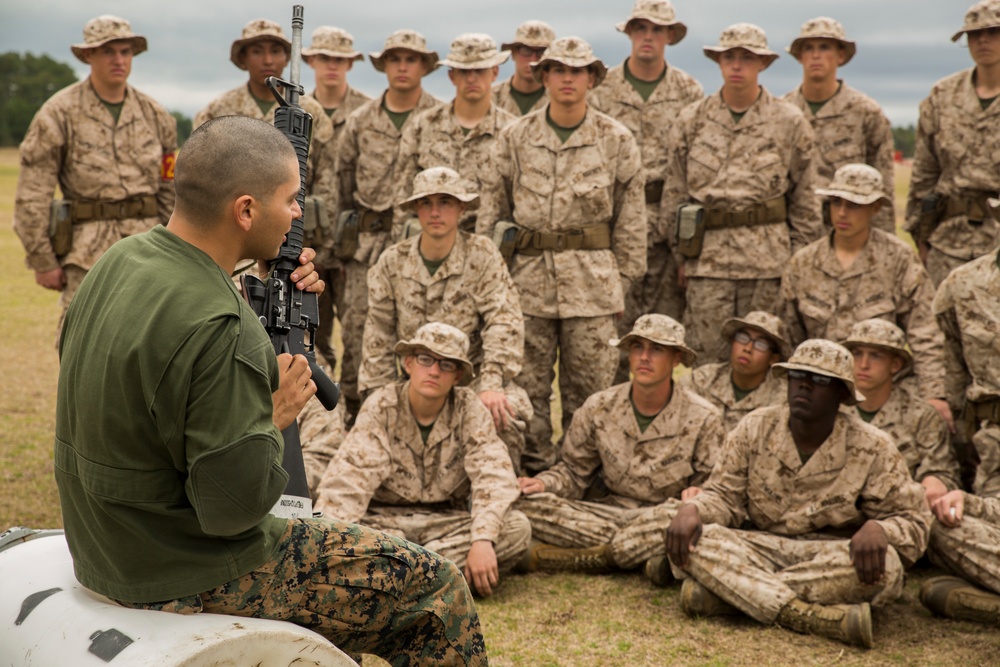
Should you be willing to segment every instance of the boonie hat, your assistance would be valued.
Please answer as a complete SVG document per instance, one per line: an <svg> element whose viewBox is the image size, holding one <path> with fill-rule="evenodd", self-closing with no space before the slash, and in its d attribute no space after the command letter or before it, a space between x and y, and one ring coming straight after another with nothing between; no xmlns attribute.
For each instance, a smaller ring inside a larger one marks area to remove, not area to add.
<svg viewBox="0 0 1000 667"><path fill-rule="evenodd" d="M846 39L846 34L842 25L837 21L828 17L818 17L805 22L801 28L800 34L785 50L798 59L800 55L802 44L806 39L831 39L839 42L845 48L845 58L842 65L846 65L856 53L856 43Z"/></svg>
<svg viewBox="0 0 1000 667"><path fill-rule="evenodd" d="M600 59L595 56L591 47L586 41L579 37L570 37L558 38L547 48L539 61L530 64L536 81L541 81L543 72L547 63L556 62L566 66L579 68L586 67L591 69L596 74L594 85L595 89L604 79L607 72L607 68Z"/></svg>
<svg viewBox="0 0 1000 667"><path fill-rule="evenodd" d="M133 33L129 20L111 15L102 15L89 20L85 25L83 31L84 42L71 45L71 52L82 62L86 62L84 55L85 51L99 47L111 41L122 40L130 41L132 45L133 56L148 50L146 37Z"/></svg>
<svg viewBox="0 0 1000 667"><path fill-rule="evenodd" d="M643 315L637 319L631 331L620 339L613 338L609 340L609 345L621 348L628 346L634 338L644 338L658 344L675 348L681 351L683 365L691 367L697 356L695 351L685 344L685 327L669 316L654 313Z"/></svg>
<svg viewBox="0 0 1000 667"><path fill-rule="evenodd" d="M354 60L363 60L364 56L361 52L355 50L353 44L353 36L344 30L331 26L319 26L312 33L310 46L301 50L302 57L308 62L308 58L317 55L323 55L336 58L346 58Z"/></svg>
<svg viewBox="0 0 1000 667"><path fill-rule="evenodd" d="M775 344L782 359L788 359L792 351L791 346L788 340L787 327L782 319L770 313L763 311L753 311L742 317L734 317L727 320L722 329L722 338L729 341L739 330L749 328L754 330L766 336Z"/></svg>
<svg viewBox="0 0 1000 667"><path fill-rule="evenodd" d="M951 41L955 42L959 40L963 34L973 31L1000 26L1000 0L983 0L970 8L965 15L962 29L957 32L952 36Z"/></svg>
<svg viewBox="0 0 1000 667"><path fill-rule="evenodd" d="M854 364L853 355L845 347L832 341L821 339L809 339L798 346L788 361L774 364L771 371L775 377L786 378L788 370L799 370L828 376L841 380L847 386L848 392L841 403L852 405L865 400L864 396L857 392L853 368Z"/></svg>
<svg viewBox="0 0 1000 667"><path fill-rule="evenodd" d="M413 181L413 195L399 203L400 206L412 206L417 200L435 194L442 194L449 195L468 205L470 209L474 209L478 204L478 194L467 189L461 176L453 169L446 167L433 167L417 173Z"/></svg>
<svg viewBox="0 0 1000 667"><path fill-rule="evenodd" d="M501 50L506 51L510 51L518 45L522 45L534 48L547 48L556 37L553 28L548 24L542 21L533 20L522 23L516 30L513 41L501 44Z"/></svg>
<svg viewBox="0 0 1000 667"><path fill-rule="evenodd" d="M674 7L669 0L636 0L633 6L631 14L624 22L616 24L616 29L620 32L626 32L628 23L633 20L644 19L656 25L674 27L674 35L669 44L674 46L686 36L687 28L685 24L676 20Z"/></svg>
<svg viewBox="0 0 1000 667"><path fill-rule="evenodd" d="M836 170L833 178L827 187L815 189L815 193L822 197L836 197L861 205L866 205L882 199L887 205L891 202L884 192L882 175L879 171L869 165L856 163L842 166Z"/></svg>
<svg viewBox="0 0 1000 667"><path fill-rule="evenodd" d="M286 52L290 55L291 43L284 33L279 23L266 19L254 19L247 23L243 29L241 38L236 40L232 43L230 59L232 63L244 71L246 67L238 62L238 58L242 50L249 44L264 41L274 41L280 43Z"/></svg>
<svg viewBox="0 0 1000 667"><path fill-rule="evenodd" d="M435 51L428 49L425 37L421 33L411 30L403 29L393 33L385 40L382 51L369 53L369 57L375 69L380 72L385 72L384 57L389 51L396 49L413 51L421 55L427 65L427 75L438 68L439 54Z"/></svg>
<svg viewBox="0 0 1000 667"><path fill-rule="evenodd" d="M895 377L901 377L907 374L913 367L913 356L907 348L906 334L897 325L886 320L876 318L861 321L854 324L850 330L847 339L842 342L843 346L851 351L860 346L869 346L887 350L896 354L903 359L904 365Z"/></svg>
<svg viewBox="0 0 1000 667"><path fill-rule="evenodd" d="M751 23L740 23L729 26L722 31L718 46L707 46L703 47L704 54L715 62L719 62L720 54L733 49L742 48L765 59L765 69L778 58L778 54L768 49L766 35L762 28Z"/></svg>
<svg viewBox="0 0 1000 667"><path fill-rule="evenodd" d="M440 61L440 65L456 69L467 70L486 69L498 66L508 60L510 53L506 51L499 51L494 40L488 35L480 33L466 33L456 38L451 44L449 53L446 59Z"/></svg>
<svg viewBox="0 0 1000 667"><path fill-rule="evenodd" d="M401 340L394 347L394 352L398 355L403 357L413 355L426 350L442 358L452 360L461 364L463 372L460 384L464 385L470 383L474 376L472 363L468 360L468 354L470 343L468 336L463 332L455 327L441 322L430 322L420 327L409 341Z"/></svg>

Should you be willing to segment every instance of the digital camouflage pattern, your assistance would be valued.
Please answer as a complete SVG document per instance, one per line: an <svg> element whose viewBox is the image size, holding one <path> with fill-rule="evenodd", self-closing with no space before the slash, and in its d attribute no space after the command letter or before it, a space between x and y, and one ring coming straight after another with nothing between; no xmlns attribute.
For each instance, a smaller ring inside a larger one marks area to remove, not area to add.
<svg viewBox="0 0 1000 667"><path fill-rule="evenodd" d="M258 18L248 22L242 30L241 37L231 44L230 61L240 69L246 70L246 66L239 62L239 56L246 46L257 42L272 41L281 45L289 56L291 49L291 42L284 33L280 24L268 19Z"/></svg>
<svg viewBox="0 0 1000 667"><path fill-rule="evenodd" d="M640 148L647 192L655 192L656 183L662 187L669 153L666 131L684 107L704 97L704 92L700 84L685 72L668 65L664 76L648 100L644 99L625 78L626 62L611 69L603 83L589 94L588 103L619 121L631 131ZM635 282L626 296L626 314L619 323L619 331L627 331L638 315L650 312L663 313L679 319L684 311L684 292L676 287L677 263L673 257L675 211L661 211L659 198L652 200L646 195L646 208L648 231L647 272L643 278ZM633 11L655 10L670 3L639 1ZM637 6L644 2L651 7L645 9Z"/></svg>
<svg viewBox="0 0 1000 667"><path fill-rule="evenodd" d="M782 99L798 108L810 123L815 137L817 174L816 185L821 188L827 187L837 170L846 164L865 163L881 172L886 203L872 221L873 226L890 233L895 233L893 150L894 146L890 122L877 102L841 81L838 92L814 114L799 88L785 95Z"/></svg>
<svg viewBox="0 0 1000 667"><path fill-rule="evenodd" d="M266 115L262 113L260 108L254 97L250 92L247 84L243 84L214 99L203 109L196 114L193 123L195 130L209 120L222 116L235 115L259 119L273 125L274 121L274 113L278 105L276 100ZM310 147L311 164L317 146L329 141L333 138L333 128L322 107L315 99L308 95L299 96L299 103L313 118L313 132Z"/></svg>
<svg viewBox="0 0 1000 667"><path fill-rule="evenodd" d="M469 541L484 540L499 543L506 515L520 493L507 449L497 436L490 415L473 390L455 386L437 418L425 446L407 396L410 382L399 382L382 387L366 400L353 428L324 475L318 491L317 509L344 521L367 521L367 512L384 505L408 508L411 512L471 511Z"/></svg>
<svg viewBox="0 0 1000 667"><path fill-rule="evenodd" d="M855 323L851 328L847 338L840 343L850 351L860 346L868 346L888 351L898 356L903 362L901 369L895 374L895 378L902 378L912 369L913 363L912 355L909 350L905 332L893 323L882 319L868 319Z"/></svg>
<svg viewBox="0 0 1000 667"><path fill-rule="evenodd" d="M875 318L888 320L905 330L913 353L916 373L924 398L944 397L943 335L936 322L932 308L934 289L929 276L911 247L894 235L873 228L864 249L848 268L844 269L837 258L831 237L822 238L795 254L789 262L781 283L782 312L794 345L808 338L846 339L853 325L860 321Z"/></svg>
<svg viewBox="0 0 1000 667"><path fill-rule="evenodd" d="M594 86L599 86L607 74L607 68L604 64L594 53L589 43L580 37L570 36L556 39L547 47L540 60L531 64L531 69L536 81L542 82L544 73L553 63L575 68L587 67L595 75Z"/></svg>
<svg viewBox="0 0 1000 667"><path fill-rule="evenodd" d="M511 92L513 76L511 78L495 84L491 89L492 97L492 102L494 106L510 114L516 118L521 116L521 111ZM535 103L528 112L530 114L545 108L549 101L547 91L543 91L541 96Z"/></svg>
<svg viewBox="0 0 1000 667"><path fill-rule="evenodd" d="M309 490L311 495L315 498L319 483L326 469L346 437L344 404L340 402L334 410L328 411L323 407L318 398L312 397L298 416L299 434Z"/></svg>
<svg viewBox="0 0 1000 667"><path fill-rule="evenodd" d="M784 379L778 378L768 373L763 383L738 401L733 390L732 367L728 361L699 366L680 379L679 385L689 390L708 401L718 409L721 414L726 432L732 431L743 416L758 408L781 404L787 400L787 384Z"/></svg>
<svg viewBox="0 0 1000 667"><path fill-rule="evenodd" d="M152 604L120 602L123 606L185 614L202 612L288 621L316 631L359 662L363 653L378 655L393 665L488 665L485 645L471 593L457 565L421 547L376 530L321 518L291 520L271 560L256 570L203 594Z"/></svg>
<svg viewBox="0 0 1000 667"><path fill-rule="evenodd" d="M989 193L993 197L1000 189L1000 171L995 167L1000 153L1000 104L996 101L983 111L973 80L975 67L952 75L935 83L926 99L921 103L916 135L916 144L906 212L906 230L912 232L916 229L923 199L932 193L949 197L959 196L963 193ZM987 216L983 220L970 222L966 215L958 215L942 221L929 239L930 251L927 261L928 270L935 284L940 284L952 269L993 250L1000 239L1000 223Z"/></svg>
<svg viewBox="0 0 1000 667"><path fill-rule="evenodd" d="M130 86L126 87L125 100L117 123L93 90L88 78L56 93L37 112L20 147L20 169L15 197L13 226L25 249L27 267L35 271L48 271L70 264L87 271L111 245L121 238L146 231L158 223L166 223L174 207L173 162L177 146L176 123L167 110L151 98ZM48 234L51 202L57 185L65 200L115 202L146 194L157 198L157 215L148 219L98 220L73 225L73 246L67 255L56 257Z"/></svg>
<svg viewBox="0 0 1000 667"><path fill-rule="evenodd" d="M799 345L787 361L774 364L771 368L772 375L785 379L788 370L798 370L830 376L843 382L848 391L841 399L842 404L853 405L864 400L863 396L857 392L854 371L854 360L851 352L838 343L824 339L810 339Z"/></svg>
<svg viewBox="0 0 1000 667"><path fill-rule="evenodd" d="M976 30L982 30L987 28L1000 26L1000 2L997 0L982 0L971 7L965 15L962 28L954 34L951 38L953 42L959 40L963 34Z"/></svg>
<svg viewBox="0 0 1000 667"><path fill-rule="evenodd" d="M365 59L363 54L355 49L353 36L345 30L332 26L326 26L320 25L312 33L310 46L302 48L301 55L308 63L308 59L316 55L324 55L335 58L345 58L356 61Z"/></svg>
<svg viewBox="0 0 1000 667"><path fill-rule="evenodd" d="M683 39L688 31L686 25L676 19L674 7L669 0L635 0L629 17L623 22L616 25L616 29L620 32L626 32L628 23L634 20L646 20L658 26L674 26L674 35L669 44L674 45Z"/></svg>
<svg viewBox="0 0 1000 667"><path fill-rule="evenodd" d="M749 279L731 280L716 278L690 279L686 291L686 299L692 305L686 309L683 318L687 333L687 341L699 354L696 364L725 361L729 359L730 348L727 340L720 338L719 333L734 317L744 317L755 311L776 312L780 310L780 279Z"/></svg>
<svg viewBox="0 0 1000 667"><path fill-rule="evenodd" d="M399 340L393 347L394 352L401 357L414 355L425 352L429 352L434 355L457 362L461 366L462 376L457 380L457 385L467 385L474 378L474 369L469 358L470 346L469 337L460 329L449 324L434 321L427 323L419 327L410 339Z"/></svg>
<svg viewBox="0 0 1000 667"><path fill-rule="evenodd" d="M934 408L925 401L914 378L906 378L894 384L888 400L869 423L889 435L902 456L913 479L918 482L930 475L937 477L950 490L961 488L958 464L951 446L947 424Z"/></svg>
<svg viewBox="0 0 1000 667"><path fill-rule="evenodd" d="M382 51L369 53L372 64L377 71L384 72L384 57L390 50L406 50L420 54L427 65L427 75L438 68L438 53L427 47L426 38L420 33L414 30L402 29L394 32L385 39Z"/></svg>
<svg viewBox="0 0 1000 667"><path fill-rule="evenodd" d="M734 49L741 48L764 58L766 70L780 55L769 49L765 32L758 26L748 23L738 23L729 26L722 31L718 45L702 47L704 54L715 62L719 62L721 53Z"/></svg>
<svg viewBox="0 0 1000 667"><path fill-rule="evenodd" d="M793 348L789 341L787 326L783 320L770 312L764 311L751 311L744 316L731 318L723 325L720 338L727 343L732 343L736 334L741 330L754 331L763 335L769 339L782 360L788 359L793 354Z"/></svg>
<svg viewBox="0 0 1000 667"><path fill-rule="evenodd" d="M991 487L992 492L984 496L965 493L963 513L960 525L948 528L936 520L932 527L928 555L931 561L940 567L990 590L1000 593L1000 500L997 493L1000 487L995 478L985 485Z"/></svg>
<svg viewBox="0 0 1000 667"><path fill-rule="evenodd" d="M849 63L856 53L856 45L854 41L848 40L842 24L834 19L827 17L818 17L806 21L802 26L798 35L786 50L798 60L804 41L810 39L831 39L837 41L844 49L844 62L840 64L841 67Z"/></svg>
<svg viewBox="0 0 1000 667"><path fill-rule="evenodd" d="M946 373L946 397L956 414L965 403L987 403L1000 400L1000 286L997 250L990 253L954 270L939 287L933 308L945 338L944 354ZM974 420L973 428L978 430L972 440L980 459L974 490L983 495L1000 495L1000 422L995 418L991 420Z"/></svg>
<svg viewBox="0 0 1000 667"><path fill-rule="evenodd" d="M883 188L884 176L875 168L865 163L850 163L837 168L830 182L825 186L816 189L816 194L825 199L834 198L840 198L861 205L866 205L879 201L884 205L891 204L890 197Z"/></svg>
<svg viewBox="0 0 1000 667"><path fill-rule="evenodd" d="M533 20L529 20L519 25L515 32L515 37L511 42L503 43L500 50L510 51L518 45L523 45L535 48L547 48L556 38L555 33L551 26L543 21Z"/></svg>
<svg viewBox="0 0 1000 667"><path fill-rule="evenodd" d="M451 42L449 56L440 62L441 66L463 70L478 70L496 67L507 61L510 56L509 51L499 51L494 40L490 36L483 33L464 33Z"/></svg>
<svg viewBox="0 0 1000 667"><path fill-rule="evenodd" d="M755 529L787 537L804 537L811 534L850 536L869 519L878 522L888 541L905 565L912 565L925 550L932 518L925 504L923 488L914 481L888 435L843 411L836 416L832 433L804 465L789 428L789 409L787 405L762 408L746 416L727 437L718 461L701 494L688 502L696 507L704 524L717 523L723 526L739 526L748 519Z"/></svg>
<svg viewBox="0 0 1000 667"><path fill-rule="evenodd" d="M466 133L455 117L453 102L423 112L406 125L399 148L396 202L401 202L413 195L413 180L418 173L429 168L441 166L449 167L461 175L465 190L475 193L480 191L485 181L495 178L496 169L495 160L497 139L502 128L514 121L515 117L493 105L477 126ZM393 226L392 239L399 238L406 219L414 216L408 209L397 208ZM460 229L470 232L475 230L476 212L467 208L460 222Z"/></svg>
<svg viewBox="0 0 1000 667"><path fill-rule="evenodd" d="M83 30L84 42L71 45L71 50L78 60L88 65L85 54L88 50L93 49L113 41L123 40L131 43L133 57L146 51L148 47L146 38L133 32L130 21L113 15L101 15L88 21Z"/></svg>

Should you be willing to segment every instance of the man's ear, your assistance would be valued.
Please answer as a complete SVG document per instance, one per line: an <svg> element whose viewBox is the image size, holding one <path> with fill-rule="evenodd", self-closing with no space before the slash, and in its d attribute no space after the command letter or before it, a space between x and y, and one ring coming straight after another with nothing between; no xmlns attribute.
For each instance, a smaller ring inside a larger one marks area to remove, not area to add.
<svg viewBox="0 0 1000 667"><path fill-rule="evenodd" d="M243 195L233 201L232 208L234 218L241 229L245 232L249 232L252 227L256 203L252 196L248 195Z"/></svg>

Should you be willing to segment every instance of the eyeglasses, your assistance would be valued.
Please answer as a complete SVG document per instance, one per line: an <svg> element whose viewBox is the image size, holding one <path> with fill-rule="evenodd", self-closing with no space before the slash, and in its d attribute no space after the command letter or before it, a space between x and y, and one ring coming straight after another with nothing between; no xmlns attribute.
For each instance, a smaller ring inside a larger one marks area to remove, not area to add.
<svg viewBox="0 0 1000 667"><path fill-rule="evenodd" d="M759 338L753 339L749 334L744 331L737 331L734 337L735 342L741 345L744 345L752 343L752 347L756 350L763 352L772 352L773 348L771 342L764 338Z"/></svg>
<svg viewBox="0 0 1000 667"><path fill-rule="evenodd" d="M788 369L787 372L789 378L799 380L806 380L815 385L825 386L830 385L835 378L831 377L831 376L792 369Z"/></svg>
<svg viewBox="0 0 1000 667"><path fill-rule="evenodd" d="M546 50L545 48L536 48L523 45L520 45L514 48L514 53L522 57L532 57L536 59L540 59Z"/></svg>
<svg viewBox="0 0 1000 667"><path fill-rule="evenodd" d="M453 360L447 359L440 359L428 354L421 353L415 355L416 362L421 366L429 368L437 364L442 372L451 373L459 370L459 363Z"/></svg>

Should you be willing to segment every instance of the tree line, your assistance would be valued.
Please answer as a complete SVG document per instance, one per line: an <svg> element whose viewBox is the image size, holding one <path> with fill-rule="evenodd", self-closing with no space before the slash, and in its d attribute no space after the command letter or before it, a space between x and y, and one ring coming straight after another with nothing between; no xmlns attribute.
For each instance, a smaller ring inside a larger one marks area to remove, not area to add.
<svg viewBox="0 0 1000 667"><path fill-rule="evenodd" d="M35 113L52 94L78 80L71 67L46 55L36 56L30 53L7 52L0 55L0 146L19 146ZM893 134L895 148L908 158L913 156L915 137L915 129L912 124L905 127L894 127ZM192 131L192 119L179 111L171 111L178 125L178 145L182 144Z"/></svg>

